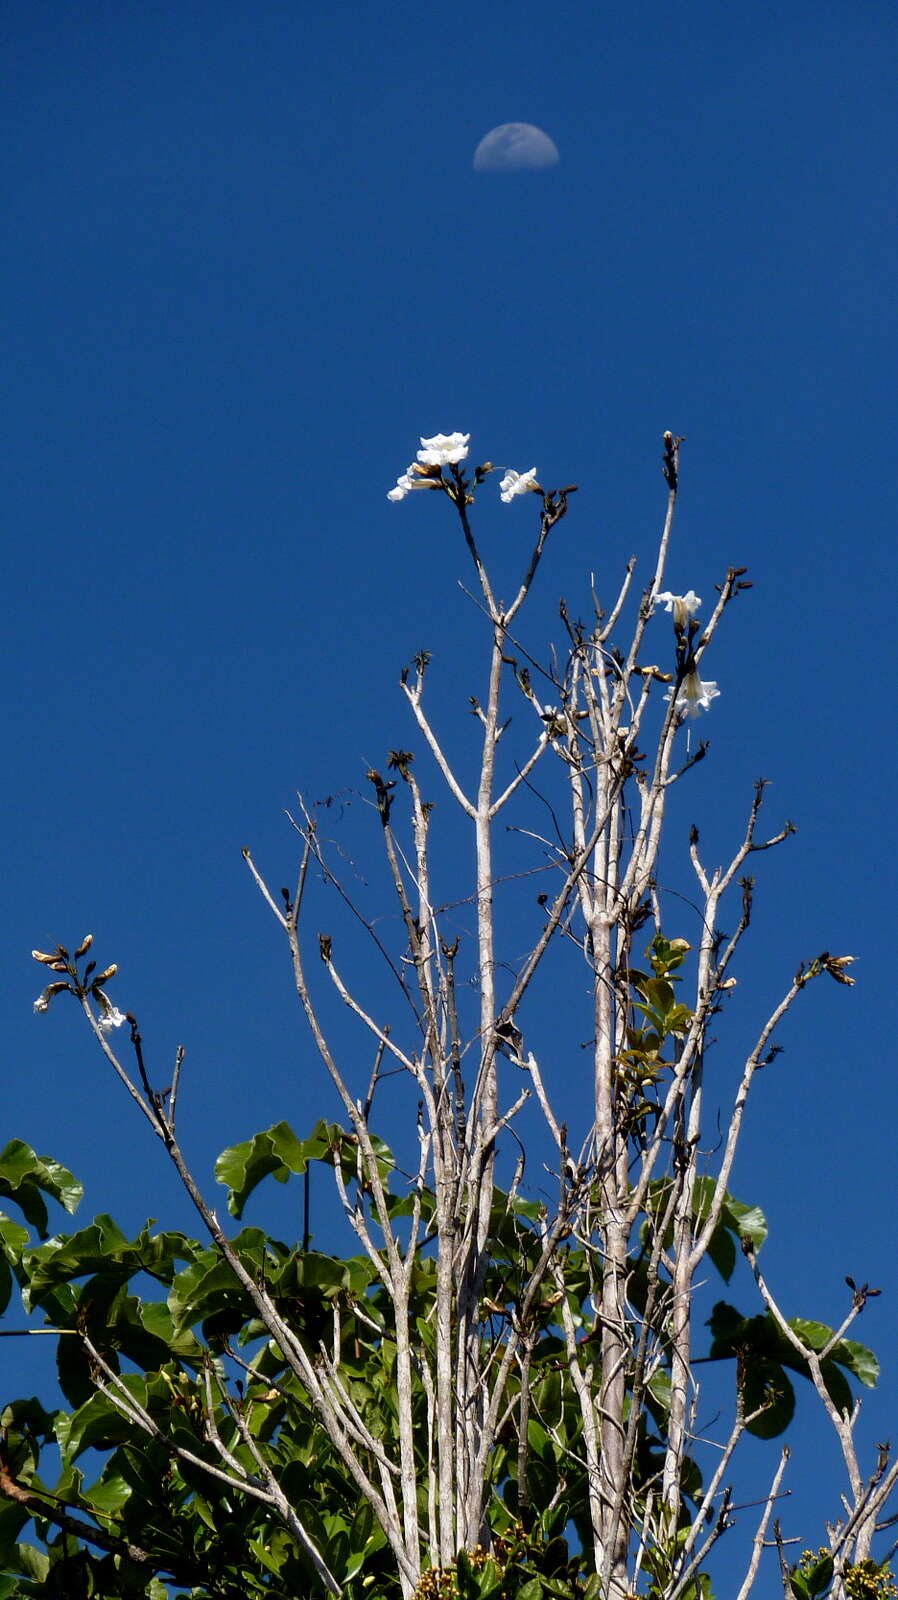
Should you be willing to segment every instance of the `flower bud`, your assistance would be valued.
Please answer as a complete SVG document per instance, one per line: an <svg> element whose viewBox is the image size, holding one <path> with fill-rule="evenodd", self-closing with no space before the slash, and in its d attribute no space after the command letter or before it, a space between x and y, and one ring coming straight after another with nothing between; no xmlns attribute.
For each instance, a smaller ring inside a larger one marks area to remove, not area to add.
<svg viewBox="0 0 898 1600"><path fill-rule="evenodd" d="M104 984L114 976L117 972L117 964L113 963L97 975L93 982L92 987L95 989Z"/></svg>
<svg viewBox="0 0 898 1600"><path fill-rule="evenodd" d="M57 982L49 984L35 1002L33 1008L36 1013L45 1013L49 1008L50 1002L55 995L63 991L71 991L70 984L62 982Z"/></svg>
<svg viewBox="0 0 898 1600"><path fill-rule="evenodd" d="M75 959L79 959L85 955L90 948L93 942L93 935L88 932L75 952Z"/></svg>

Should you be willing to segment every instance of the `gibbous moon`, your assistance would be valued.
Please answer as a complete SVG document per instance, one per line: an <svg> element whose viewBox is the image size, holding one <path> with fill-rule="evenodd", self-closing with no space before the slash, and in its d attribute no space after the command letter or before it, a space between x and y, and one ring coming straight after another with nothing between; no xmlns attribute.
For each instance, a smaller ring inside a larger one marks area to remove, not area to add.
<svg viewBox="0 0 898 1600"><path fill-rule="evenodd" d="M480 172L496 172L529 169L544 169L559 163L559 152L554 142L543 130L529 123L514 122L496 126L482 138L475 151L473 162L474 170Z"/></svg>

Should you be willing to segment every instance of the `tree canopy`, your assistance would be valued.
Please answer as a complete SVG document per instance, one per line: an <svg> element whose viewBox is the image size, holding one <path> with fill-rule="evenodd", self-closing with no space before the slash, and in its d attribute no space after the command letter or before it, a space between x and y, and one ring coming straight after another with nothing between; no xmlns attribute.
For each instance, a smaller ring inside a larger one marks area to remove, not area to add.
<svg viewBox="0 0 898 1600"><path fill-rule="evenodd" d="M0 1597L295 1597L328 1593L352 1600L540 1600L702 1600L713 1593L709 1561L735 1527L738 1451L745 1434L772 1441L768 1491L752 1515L737 1600L776 1583L796 1600L895 1593L881 1541L898 1472L885 1446L867 1463L856 1442L857 1392L877 1383L877 1358L849 1332L875 1290L848 1279L844 1320L835 1328L793 1313L787 1284L774 1291L758 1264L768 1225L760 1205L730 1188L744 1115L756 1076L776 1059L779 1023L821 977L851 987L851 955L809 954L758 1024L728 1096L705 1076L751 925L755 858L787 843L791 823L763 832L764 783L757 784L727 864L712 867L693 826L687 848L701 934L685 938L677 899L665 893L667 807L673 789L709 772L692 726L722 693L703 666L729 608L751 586L742 567L724 570L713 605L663 589L677 498L682 440L664 434L665 520L642 593L634 593L635 558L607 607L593 586L588 623L560 604L564 649L541 659L519 622L554 528L571 510L576 486L543 489L535 468L502 476L500 500L537 510L535 532L510 603L499 599L472 522L495 468L468 466L469 434L428 438L389 496L398 502L421 490L448 502L474 571L486 642L485 691L467 705L477 726L477 765L453 762L426 705L432 658L420 650L399 681L426 758L395 748L368 774L372 836L389 898L382 915L363 904L308 800L290 818L299 849L292 887L275 890L248 850L245 861L282 938L301 1012L338 1117L279 1120L221 1154L215 1170L232 1222L226 1226L183 1154L177 1116L184 1052L160 1070L124 1000L116 963L97 964L91 938L33 953L48 978L35 1010L75 1001L121 1090L177 1172L198 1220L198 1238L149 1223L132 1239L107 1215L50 1237L51 1208L76 1212L82 1186L61 1163L14 1139L0 1155L3 1305L18 1290L34 1336L55 1347L60 1404L26 1397L6 1403L0 1473ZM846 1470L827 1546L798 1553L778 1512L797 1382L827 1414ZM353 1243L344 1254L317 1250L310 1227L288 1242L241 1220L250 1197L269 1180L331 1186ZM553 1007L573 1010L589 1066L573 1119L556 1109L570 1051L568 1018L552 1044ZM471 845L447 853L435 842L434 783L455 806ZM727 1399L710 1443L698 1420L698 1398L712 1368Z"/></svg>

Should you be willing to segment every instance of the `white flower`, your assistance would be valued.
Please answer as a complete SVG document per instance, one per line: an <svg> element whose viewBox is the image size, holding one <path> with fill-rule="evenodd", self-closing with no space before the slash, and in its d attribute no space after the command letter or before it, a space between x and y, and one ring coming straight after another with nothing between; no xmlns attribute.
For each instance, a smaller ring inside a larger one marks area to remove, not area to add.
<svg viewBox="0 0 898 1600"><path fill-rule="evenodd" d="M540 492L536 479L537 470L535 466L523 473L519 473L512 469L507 469L505 475L500 483L500 497L503 503L509 503L514 497L529 491Z"/></svg>
<svg viewBox="0 0 898 1600"><path fill-rule="evenodd" d="M418 461L424 465L437 466L454 465L465 459L468 454L468 445L471 435L457 432L450 434L438 434L430 438L421 437L422 448L417 454Z"/></svg>
<svg viewBox="0 0 898 1600"><path fill-rule="evenodd" d="M103 997L104 1011L97 1024L102 1031L107 1032L122 1025L127 1019L125 1014Z"/></svg>
<svg viewBox="0 0 898 1600"><path fill-rule="evenodd" d="M434 479L422 476L418 473L416 464L412 463L398 479L395 488L387 492L387 498L392 501L399 501L403 499L414 490L432 488L434 484Z"/></svg>
<svg viewBox="0 0 898 1600"><path fill-rule="evenodd" d="M694 667L684 678L676 695L675 708L677 713L690 717L696 717L702 711L709 709L711 701L719 696L720 692L715 681L704 681L700 678L698 669ZM670 688L664 697L669 701L674 691Z"/></svg>
<svg viewBox="0 0 898 1600"><path fill-rule="evenodd" d="M691 588L685 595L676 595L669 591L659 593L656 597L656 605L665 602L665 610L669 613L673 613L674 626L678 629L685 628L689 620L699 608L702 602Z"/></svg>
<svg viewBox="0 0 898 1600"><path fill-rule="evenodd" d="M49 1010L50 999L44 991L35 1001L33 1007L35 1013L43 1013Z"/></svg>

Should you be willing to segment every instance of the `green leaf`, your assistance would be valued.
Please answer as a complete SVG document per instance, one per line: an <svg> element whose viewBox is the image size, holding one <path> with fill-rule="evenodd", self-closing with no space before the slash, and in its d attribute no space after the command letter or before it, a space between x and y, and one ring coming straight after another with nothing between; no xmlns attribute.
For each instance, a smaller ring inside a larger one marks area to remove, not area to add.
<svg viewBox="0 0 898 1600"><path fill-rule="evenodd" d="M16 1549L19 1534L30 1520L29 1509L10 1501L0 1503L0 1563L9 1565L12 1552Z"/></svg>
<svg viewBox="0 0 898 1600"><path fill-rule="evenodd" d="M30 1236L27 1229L4 1214L0 1211L0 1249L8 1262L15 1263L30 1243Z"/></svg>
<svg viewBox="0 0 898 1600"><path fill-rule="evenodd" d="M264 1567L275 1576L279 1576L282 1567L287 1553L280 1550L280 1559L276 1559L269 1547L268 1541L252 1538L248 1540L248 1547Z"/></svg>
<svg viewBox="0 0 898 1600"><path fill-rule="evenodd" d="M846 1368L867 1387L875 1387L879 1379L880 1367L877 1358L870 1349L855 1341L843 1339L832 1349L825 1365L832 1361ZM832 1338L833 1330L822 1323L800 1318L790 1319L789 1324L804 1342L817 1351L823 1350Z"/></svg>
<svg viewBox="0 0 898 1600"><path fill-rule="evenodd" d="M338 1160L347 1180L355 1176L358 1163L358 1142L356 1136L320 1119L309 1138L300 1141L288 1123L281 1121L247 1141L229 1148L219 1156L215 1169L216 1179L229 1188L228 1207L232 1215L241 1217L248 1198L264 1177L273 1176L281 1183L286 1183L291 1175L304 1173L310 1161L318 1161L333 1166ZM375 1135L371 1141L381 1176L386 1178L394 1164L390 1148Z"/></svg>
<svg viewBox="0 0 898 1600"><path fill-rule="evenodd" d="M747 1431L756 1437L768 1439L779 1437L785 1430L793 1418L795 1407L794 1389L782 1366L775 1362L760 1357L746 1362L744 1370L743 1399L746 1416L759 1413L748 1425Z"/></svg>
<svg viewBox="0 0 898 1600"><path fill-rule="evenodd" d="M100 1480L92 1486L82 1491L82 1497L90 1506L103 1513L111 1515L119 1511L132 1495L132 1487L121 1475L114 1472L104 1473Z"/></svg>
<svg viewBox="0 0 898 1600"><path fill-rule="evenodd" d="M875 1387L879 1380L880 1372L880 1364L874 1353L867 1347L853 1340L843 1339L835 1348L832 1358L847 1368L865 1387Z"/></svg>
<svg viewBox="0 0 898 1600"><path fill-rule="evenodd" d="M23 1257L23 1271L30 1280L25 1294L28 1307L48 1303L50 1290L59 1285L93 1274L112 1285L124 1284L137 1273L145 1272L165 1283L173 1281L178 1261L193 1260L200 1252L200 1246L179 1232L151 1234L149 1222L134 1241L128 1240L111 1216L101 1214L87 1227L68 1237L55 1237Z"/></svg>
<svg viewBox="0 0 898 1600"><path fill-rule="evenodd" d="M740 1238L745 1238L750 1240L755 1249L759 1249L768 1236L768 1227L765 1216L760 1207L748 1205L738 1201L727 1193L724 1209L732 1221L733 1228Z"/></svg>
<svg viewBox="0 0 898 1600"><path fill-rule="evenodd" d="M218 1157L215 1166L216 1180L229 1188L228 1209L233 1216L240 1218L248 1198L260 1182L270 1174L283 1184L291 1174L303 1174L308 1166L309 1154L286 1121L280 1121L269 1129L256 1134L249 1140L227 1149Z"/></svg>
<svg viewBox="0 0 898 1600"><path fill-rule="evenodd" d="M664 1413L670 1412L672 1381L669 1373L660 1367L653 1373L648 1382L647 1387L654 1400Z"/></svg>
<svg viewBox="0 0 898 1600"><path fill-rule="evenodd" d="M707 1250L713 1263L725 1281L729 1281L738 1259L737 1244L744 1239L750 1240L754 1248L759 1248L768 1234L766 1219L760 1208L742 1203L727 1192L723 1197L718 1223L711 1236ZM693 1226L698 1233L711 1214L715 1192L715 1180L707 1175L696 1179L693 1191ZM650 1215L656 1218L663 1215L669 1200L670 1181L662 1179L651 1182L645 1206ZM672 1238L672 1228L668 1227L665 1243L669 1244Z"/></svg>
<svg viewBox="0 0 898 1600"><path fill-rule="evenodd" d="M543 1594L543 1585L540 1577L534 1577L518 1589L517 1600L542 1600Z"/></svg>
<svg viewBox="0 0 898 1600"><path fill-rule="evenodd" d="M726 1283L730 1281L737 1259L737 1252L734 1240L723 1221L712 1232L709 1244L708 1253L714 1266Z"/></svg>
<svg viewBox="0 0 898 1600"><path fill-rule="evenodd" d="M737 1310L723 1302L717 1302L709 1322L712 1332L711 1359L738 1356L743 1363L746 1380L751 1376L755 1403L764 1383L782 1386L788 1384L783 1369L788 1368L809 1380L809 1366L769 1315L743 1318ZM851 1409L852 1394L843 1367L864 1382L875 1382L879 1367L872 1352L852 1341L841 1341L821 1364L821 1373L832 1401L843 1414ZM822 1351L832 1339L833 1331L822 1323L796 1318L788 1324L810 1349ZM775 1407L749 1429L766 1437L774 1436L770 1430L783 1413L781 1407ZM780 1371L778 1380L770 1371L771 1367Z"/></svg>
<svg viewBox="0 0 898 1600"><path fill-rule="evenodd" d="M214 1249L198 1251L191 1263L175 1277L167 1300L176 1332L180 1333L214 1316L226 1318L219 1332L238 1329L253 1313L252 1303L229 1266ZM269 1277L275 1265L272 1252L275 1244L259 1229L244 1229L231 1243L249 1271L256 1275L263 1271Z"/></svg>
<svg viewBox="0 0 898 1600"><path fill-rule="evenodd" d="M34 1579L42 1582L46 1580L50 1567L50 1557L29 1544L19 1544L17 1552L22 1572Z"/></svg>
<svg viewBox="0 0 898 1600"><path fill-rule="evenodd" d="M829 1586L834 1574L834 1564L832 1556L827 1552L815 1563L805 1570L805 1576L808 1587L808 1592L811 1597L821 1596Z"/></svg>
<svg viewBox="0 0 898 1600"><path fill-rule="evenodd" d="M98 1393L70 1415L60 1413L57 1420L57 1437L64 1459L71 1464L82 1451L92 1445L103 1447L122 1443L131 1437L134 1428L104 1395ZM142 1405L146 1406L146 1383L136 1375L126 1374L121 1381Z"/></svg>
<svg viewBox="0 0 898 1600"><path fill-rule="evenodd" d="M42 1239L46 1237L48 1215L44 1195L58 1202L69 1212L74 1212L83 1195L83 1187L66 1168L49 1157L38 1156L32 1148L20 1140L11 1140L0 1153L0 1197L11 1199L20 1207L28 1222L35 1227Z"/></svg>

